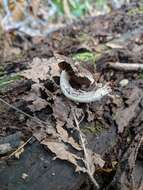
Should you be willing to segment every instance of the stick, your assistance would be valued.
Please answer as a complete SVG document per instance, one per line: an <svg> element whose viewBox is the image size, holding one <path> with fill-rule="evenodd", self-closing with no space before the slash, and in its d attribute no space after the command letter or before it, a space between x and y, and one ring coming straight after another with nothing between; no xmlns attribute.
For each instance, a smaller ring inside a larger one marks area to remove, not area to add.
<svg viewBox="0 0 143 190"><path fill-rule="evenodd" d="M79 123L74 112L73 111L73 115L76 125L76 126L78 130L81 141L81 144L83 149L86 162L85 163L87 171L87 173L89 176L91 180L95 186L96 187L98 188L96 189L99 189L99 185L93 176L90 170L90 167L88 159L88 153L87 153L84 141L81 130L80 131Z"/></svg>
<svg viewBox="0 0 143 190"><path fill-rule="evenodd" d="M25 147L27 143L31 140L33 136L31 137L24 143L13 152L7 157L10 158L13 156L19 151L23 148L24 148L24 145Z"/></svg>
<svg viewBox="0 0 143 190"><path fill-rule="evenodd" d="M44 126L48 124L47 123L41 120L36 117L34 117L27 113L21 110L10 104L1 98L0 97L0 102L4 103L4 104L18 112L26 116L34 121L40 125L43 125L41 126L45 125Z"/></svg>
<svg viewBox="0 0 143 190"><path fill-rule="evenodd" d="M109 68L117 70L126 71L143 71L143 64L137 63L122 63L118 62L112 63L114 62L109 62L108 65Z"/></svg>

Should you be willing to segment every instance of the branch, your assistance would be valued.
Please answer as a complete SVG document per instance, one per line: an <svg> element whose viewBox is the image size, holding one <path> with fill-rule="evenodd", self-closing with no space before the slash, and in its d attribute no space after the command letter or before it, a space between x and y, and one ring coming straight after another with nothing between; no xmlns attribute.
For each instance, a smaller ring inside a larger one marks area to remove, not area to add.
<svg viewBox="0 0 143 190"><path fill-rule="evenodd" d="M143 64L137 63L122 63L118 62L112 63L114 62L109 62L108 65L109 68L122 71L143 71Z"/></svg>

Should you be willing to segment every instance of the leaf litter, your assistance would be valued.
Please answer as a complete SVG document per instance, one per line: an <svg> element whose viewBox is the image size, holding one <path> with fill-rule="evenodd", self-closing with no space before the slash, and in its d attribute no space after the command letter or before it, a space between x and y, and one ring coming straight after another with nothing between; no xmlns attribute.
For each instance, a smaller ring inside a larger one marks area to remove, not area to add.
<svg viewBox="0 0 143 190"><path fill-rule="evenodd" d="M79 127L81 130L83 122L93 122L98 123L98 121L105 125L105 128L110 129L116 126L118 132L116 137L119 141L122 136L123 140L121 144L123 147L120 149L120 143L114 147L120 151L115 154L113 152L107 153L111 160L115 156L120 165L121 152L128 152L123 156L122 163L129 155L128 164L135 163L136 155L133 159L133 154L138 151L141 141L141 133L136 147L135 148L131 146L124 136L128 130L138 134L142 129L141 118L142 109L141 105L143 92L142 89L142 80L139 80L137 73L127 73L109 68L108 62L117 63L142 63L142 48L139 48L141 42L140 33L139 36L140 39L137 43L137 39L132 39L129 34L127 28L135 29L136 23L131 22L131 18L124 15L121 11L110 15L110 18L105 16L104 25L100 24L101 18L94 24L90 21L86 21L87 28L82 23L75 25L70 29L59 31L59 35L55 33L49 37L47 48L44 52L51 50L54 52L50 57L47 56L41 57L37 55L30 59L27 65L27 69L21 72L21 74L24 78L32 81L31 89L21 94L19 98L27 102L25 106L32 115L33 119L27 119L26 122L28 129L38 141L52 152L55 158L68 161L74 166L75 170L90 173L92 176L98 167L106 171L106 165L110 162L104 154L97 154L92 148L88 149L88 144L86 140L86 135L81 132L76 125L76 119L81 126ZM69 73L71 85L75 88L89 91L97 88L96 83L106 84L108 81L112 87L112 95L105 97L99 102L87 103L89 104L74 102L65 97L61 91L60 86L60 74L62 70L65 70ZM86 43L81 40L78 35L76 37L72 34L81 31L87 34L91 31L93 43L86 42L89 47L88 51L96 51L94 45L96 40L96 47L97 47L103 44L110 46L110 50L104 52L96 61L96 65L87 62L72 59L73 54L80 50L74 47L80 47ZM108 37L111 36L115 37L116 35L121 37L119 41L116 40L116 44ZM129 83L125 86L120 86L120 80L128 79ZM117 181L121 179L123 173L117 169ZM123 33L127 33L128 37L128 43L123 43L124 39ZM135 46L139 52L135 55ZM37 117L39 122L33 121ZM125 174L130 177L130 172L129 173ZM72 110L74 110L75 118L72 111ZM130 138L134 139L135 135ZM97 32L93 32L95 28ZM116 18L118 14L120 17ZM119 26L121 23L123 27ZM81 46L77 42L79 41ZM132 170L130 166L130 171Z"/></svg>

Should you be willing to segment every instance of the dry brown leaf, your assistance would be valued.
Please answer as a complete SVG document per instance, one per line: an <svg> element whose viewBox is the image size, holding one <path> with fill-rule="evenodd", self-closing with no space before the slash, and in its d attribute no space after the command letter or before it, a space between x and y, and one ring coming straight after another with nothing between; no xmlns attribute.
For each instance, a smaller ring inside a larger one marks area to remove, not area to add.
<svg viewBox="0 0 143 190"><path fill-rule="evenodd" d="M37 17L38 12L40 5L40 0L31 0L30 5L32 9L33 16L36 17Z"/></svg>
<svg viewBox="0 0 143 190"><path fill-rule="evenodd" d="M141 97L142 92L139 88L135 87L135 88L131 90L131 93L129 98L127 102L125 102L129 104L129 106L128 107L123 109L124 108L120 108L117 110L116 119L115 119L118 126L118 132L121 133L123 132L124 128L128 126L130 121L134 118L135 118L137 114L136 109L137 108L142 97L142 95Z"/></svg>
<svg viewBox="0 0 143 190"><path fill-rule="evenodd" d="M62 160L65 160L71 163L76 167L76 171L78 172L80 171L85 172L85 168L80 166L79 166L77 161L80 160L81 160L81 158L72 153L68 151L68 147L62 142L52 142L47 140L49 139L46 139L42 141L41 144L45 145L50 151L56 155L55 158L55 159L58 158Z"/></svg>
<svg viewBox="0 0 143 190"><path fill-rule="evenodd" d="M35 84L32 85L31 88L30 92L28 92L28 95L23 96L23 99L27 101L33 101L37 99L37 98L41 96L41 92L40 89L44 90L43 89L44 87L40 84L35 83Z"/></svg>
<svg viewBox="0 0 143 190"><path fill-rule="evenodd" d="M31 108L29 109L33 112L36 111L40 111L42 109L46 108L47 104L48 106L48 101L42 98L41 97L41 91L44 90L44 86L40 83L38 83L40 84L36 83L32 85L31 88L30 92L28 92L28 94L23 96L22 99L23 99L28 102L32 102L26 107Z"/></svg>
<svg viewBox="0 0 143 190"><path fill-rule="evenodd" d="M9 8L12 13L12 17L14 21L21 21L24 17L24 13L26 5L26 1L24 0L17 0L15 4L15 1L13 0L9 0L8 4Z"/></svg>
<svg viewBox="0 0 143 190"><path fill-rule="evenodd" d="M90 111L88 108L86 111L87 115L87 119L89 123L90 122L94 120L95 118L95 113Z"/></svg>
<svg viewBox="0 0 143 190"><path fill-rule="evenodd" d="M77 61L75 62L71 59L60 55L56 55L57 61L59 65L59 66L62 70L66 70L69 74L69 75L71 78L72 82L76 82L74 83L81 85L89 86L94 83L95 79L94 81L94 66L91 64L85 64L81 62L77 62ZM92 70L91 68L92 66Z"/></svg>
<svg viewBox="0 0 143 190"><path fill-rule="evenodd" d="M51 77L56 77L54 76L59 77L60 75L60 70L58 65L56 61L54 59L54 61L51 66L50 73Z"/></svg>
<svg viewBox="0 0 143 190"><path fill-rule="evenodd" d="M21 75L28 79L30 79L35 82L38 83L39 83L39 80L45 80L49 78L52 78L54 76L59 76L60 74L60 70L57 63L56 59L53 57L49 59L41 59L37 57L33 59L32 63L29 63L29 67L30 67L29 69L21 72Z"/></svg>
<svg viewBox="0 0 143 190"><path fill-rule="evenodd" d="M51 123L47 120L46 122L45 120L45 124L43 123L39 124L41 123L38 123L31 119L28 119L26 123L26 124L31 131L33 132L33 135L40 143L43 139L47 138L48 134L51 138L57 139L59 136L56 131L56 130L52 125L51 127Z"/></svg>
<svg viewBox="0 0 143 190"><path fill-rule="evenodd" d="M58 120L64 122L66 122L70 111L70 106L69 108L68 100L67 100L64 98L60 97L56 97L54 101L53 109L54 117Z"/></svg>
<svg viewBox="0 0 143 190"><path fill-rule="evenodd" d="M101 157L100 155L96 153L92 153L92 159L94 164L98 167L103 168L105 163L105 162Z"/></svg>
<svg viewBox="0 0 143 190"><path fill-rule="evenodd" d="M2 6L3 0L0 0L0 8L2 8Z"/></svg>
<svg viewBox="0 0 143 190"><path fill-rule="evenodd" d="M45 131L46 130L40 129L38 131L37 129L34 133L33 131L33 136L40 142L42 142L40 141L44 139L47 138L47 135Z"/></svg>
<svg viewBox="0 0 143 190"><path fill-rule="evenodd" d="M48 104L49 103L45 100L41 98L37 98L36 100L32 102L32 105L28 105L28 107L29 107L31 111L36 112L34 111L39 111L45 108L46 108L46 107Z"/></svg>
<svg viewBox="0 0 143 190"><path fill-rule="evenodd" d="M75 149L80 151L81 149L80 145L76 142L75 141L73 137L71 135L69 138L68 132L65 130L67 129L65 129L61 126L57 124L56 128L58 133L59 133L60 136L62 140L63 141L70 144L74 149L75 147Z"/></svg>
<svg viewBox="0 0 143 190"><path fill-rule="evenodd" d="M88 156L87 160L84 160L85 163L88 162L90 169L91 174L93 175L95 171L96 168L103 168L103 167L105 163L105 162L101 157L100 155L91 151L90 149L86 148L86 151Z"/></svg>

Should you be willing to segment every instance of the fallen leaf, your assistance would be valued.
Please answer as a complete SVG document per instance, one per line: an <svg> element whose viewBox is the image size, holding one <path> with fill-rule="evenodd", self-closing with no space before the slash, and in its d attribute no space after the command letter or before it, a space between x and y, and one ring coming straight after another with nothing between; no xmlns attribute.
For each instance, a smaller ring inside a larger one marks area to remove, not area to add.
<svg viewBox="0 0 143 190"><path fill-rule="evenodd" d="M40 5L40 1L42 0L31 0L30 5L30 6L32 9L33 16L36 18L37 16Z"/></svg>
<svg viewBox="0 0 143 190"><path fill-rule="evenodd" d="M12 13L12 17L13 21L20 21L24 18L24 14L26 3L25 1L21 0L17 0L16 3L12 0L9 1L9 5L8 5L10 10Z"/></svg>
<svg viewBox="0 0 143 190"><path fill-rule="evenodd" d="M89 123L90 122L94 120L95 118L95 113L90 111L88 108L86 111L87 115L87 119Z"/></svg>
<svg viewBox="0 0 143 190"><path fill-rule="evenodd" d="M57 63L56 59L53 57L49 59L44 59L46 58L41 59L37 57L33 59L32 63L29 63L29 69L25 70L21 72L21 76L23 76L28 79L30 79L35 82L38 83L39 83L40 80L45 80L49 78L49 77L52 78L54 76L59 76L60 74L60 70Z"/></svg>
<svg viewBox="0 0 143 190"><path fill-rule="evenodd" d="M46 108L46 107L48 104L49 103L45 100L41 98L37 98L36 100L32 102L32 105L28 105L28 107L29 107L31 111L36 112L34 111L39 111L45 108Z"/></svg>
<svg viewBox="0 0 143 190"><path fill-rule="evenodd" d="M70 112L70 108L69 101L67 99L60 97L56 97L54 101L53 110L54 117L58 120L64 122L64 124L67 120Z"/></svg>
<svg viewBox="0 0 143 190"><path fill-rule="evenodd" d="M89 86L94 83L95 79L94 81L94 66L91 64L85 64L81 62L73 61L72 59L68 58L65 57L60 55L56 55L57 61L59 65L59 66L62 70L66 70L69 74L69 75L71 78L72 82L76 82L74 83L81 85ZM92 66L92 71L91 69Z"/></svg>
<svg viewBox="0 0 143 190"><path fill-rule="evenodd" d="M27 93L29 94L27 94L22 97L25 101L29 102L27 101L34 101L38 98L41 97L41 90L44 90L44 88L42 84L41 83L39 84L40 83L36 83L32 85L31 88L30 92Z"/></svg>
<svg viewBox="0 0 143 190"><path fill-rule="evenodd" d="M62 142L51 142L47 140L49 139L45 139L40 143L46 146L50 151L56 155L55 158L55 159L58 158L62 160L65 160L71 163L72 164L76 167L76 171L78 172L80 171L85 172L85 168L78 165L78 161L82 159L81 158L72 153L68 151L68 146L66 145Z"/></svg>
<svg viewBox="0 0 143 190"><path fill-rule="evenodd" d="M124 129L124 128L128 126L130 121L134 118L135 118L137 114L136 110L139 105L140 99L141 101L142 95L141 97L142 92L139 88L135 87L136 88L132 89L131 94L128 100L129 101L125 101L128 103L128 107L126 108L122 108L122 107L118 109L115 117L115 120L117 124L118 128L118 133L122 133Z"/></svg>
<svg viewBox="0 0 143 190"><path fill-rule="evenodd" d="M125 190L133 189L137 189L139 188L135 188L135 179L136 179L134 175L135 175L135 166L139 149L141 145L143 136L143 131L140 131L140 133L136 134L132 142L128 148L123 155L121 159L118 164L117 169L112 182L109 187L109 190L112 186L115 182L117 189L127 189ZM139 185L141 181L139 179ZM139 176L136 177L139 178Z"/></svg>
<svg viewBox="0 0 143 190"><path fill-rule="evenodd" d="M59 134L63 142L64 141L66 143L68 143L74 148L79 151L81 150L81 149L80 145L76 142L72 136L69 136L68 132L65 130L67 129L65 129L61 126L57 124L56 127L57 131Z"/></svg>
<svg viewBox="0 0 143 190"><path fill-rule="evenodd" d="M96 168L103 168L105 163L105 162L101 157L99 154L93 152L89 149L86 149L87 154L88 158L87 156L86 160L84 160L86 166L86 162L88 162L90 169L91 174L93 175L95 171Z"/></svg>

